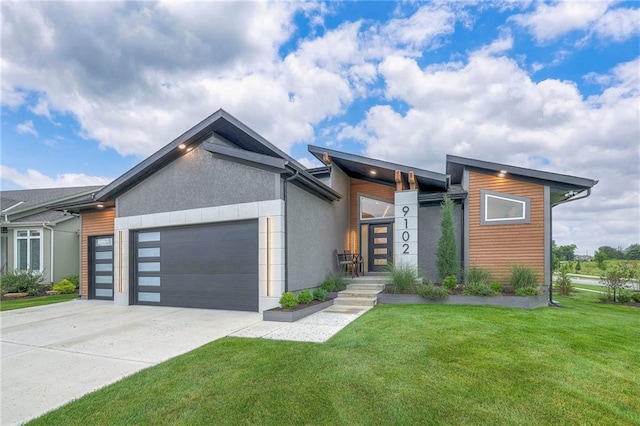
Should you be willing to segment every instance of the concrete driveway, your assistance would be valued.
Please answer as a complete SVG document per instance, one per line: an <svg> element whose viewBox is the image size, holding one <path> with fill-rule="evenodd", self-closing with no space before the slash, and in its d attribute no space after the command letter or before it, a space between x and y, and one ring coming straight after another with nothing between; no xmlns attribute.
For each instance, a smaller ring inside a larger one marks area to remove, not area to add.
<svg viewBox="0 0 640 426"><path fill-rule="evenodd" d="M204 344L236 332L261 321L262 315L257 313L232 311L141 306L118 307L109 302L78 300L70 302L4 312L0 313L1 327L1 371L0 420L2 425L18 424L38 416L63 404L133 373L194 349Z"/></svg>

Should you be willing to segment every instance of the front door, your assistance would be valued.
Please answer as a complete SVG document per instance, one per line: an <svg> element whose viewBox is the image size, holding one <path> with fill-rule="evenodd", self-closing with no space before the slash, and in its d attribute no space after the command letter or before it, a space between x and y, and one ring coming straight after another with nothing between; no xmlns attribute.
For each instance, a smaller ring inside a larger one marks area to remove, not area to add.
<svg viewBox="0 0 640 426"><path fill-rule="evenodd" d="M89 298L94 299L100 299L113 300L113 281L114 277L113 270L113 235L90 237L90 257L89 286Z"/></svg>
<svg viewBox="0 0 640 426"><path fill-rule="evenodd" d="M369 225L368 240L368 270L371 272L383 272L388 270L388 266L392 262L393 256L393 223L378 223Z"/></svg>

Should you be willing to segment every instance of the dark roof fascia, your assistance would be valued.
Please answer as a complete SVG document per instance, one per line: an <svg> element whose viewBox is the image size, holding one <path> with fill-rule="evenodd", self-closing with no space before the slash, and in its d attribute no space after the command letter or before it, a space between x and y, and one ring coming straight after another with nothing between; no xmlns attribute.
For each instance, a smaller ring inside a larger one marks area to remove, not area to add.
<svg viewBox="0 0 640 426"><path fill-rule="evenodd" d="M595 186L598 182L597 180L537 170L508 165L461 157L451 155L447 155L446 159L447 165L447 174L452 173L452 165L459 165L469 169L486 173L487 171L495 173L502 171L506 171L508 175L524 178L529 181L553 187L557 187L565 189L575 189L584 190Z"/></svg>
<svg viewBox="0 0 640 426"><path fill-rule="evenodd" d="M338 201L344 197L339 193L323 183L303 169L296 169L295 167L291 167L292 171L290 177L293 182L313 193L328 201Z"/></svg>
<svg viewBox="0 0 640 426"><path fill-rule="evenodd" d="M463 200L467 198L468 194L466 191L455 191L457 192L452 192L444 193L446 192L432 193L420 193L418 196L418 203L423 204L440 203L444 200L444 196L447 195L450 199L454 201Z"/></svg>
<svg viewBox="0 0 640 426"><path fill-rule="evenodd" d="M228 160L278 173L283 173L287 170L285 166L289 163L284 159L256 153L241 149L220 145L205 141L203 144L203 148L218 157Z"/></svg>
<svg viewBox="0 0 640 426"><path fill-rule="evenodd" d="M310 168L306 169L307 172L313 176L317 178L320 178L329 177L331 173L331 169L330 166L319 166L321 167Z"/></svg>
<svg viewBox="0 0 640 426"><path fill-rule="evenodd" d="M416 177L425 179L445 189L447 182L447 175L422 169L370 158L354 154L351 154L317 146L309 145L307 150L319 160L322 161L323 153L327 153L330 157L363 164L368 166L392 171L399 170L404 173L414 172Z"/></svg>

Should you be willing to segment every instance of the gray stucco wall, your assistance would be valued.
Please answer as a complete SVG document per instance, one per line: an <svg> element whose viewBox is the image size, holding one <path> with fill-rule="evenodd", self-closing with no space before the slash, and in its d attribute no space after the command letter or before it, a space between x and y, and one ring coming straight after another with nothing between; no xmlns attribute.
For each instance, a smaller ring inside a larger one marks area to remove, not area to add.
<svg viewBox="0 0 640 426"><path fill-rule="evenodd" d="M425 278L433 282L440 282L436 261L436 254L438 245L438 241L441 235L440 227L441 215L439 204L420 206L418 213L418 261L419 267ZM454 212L455 228L458 253L458 263L462 269L463 230L462 226L463 222L461 205L456 202Z"/></svg>
<svg viewBox="0 0 640 426"><path fill-rule="evenodd" d="M332 188L344 196L341 200L331 203L323 200L290 183L287 188L286 214L287 228L287 253L288 285L289 292L316 287L323 281L328 274L334 271L335 263L334 250L340 250L344 248L349 226L349 182L347 176L340 170L335 167L332 172L331 183Z"/></svg>
<svg viewBox="0 0 640 426"><path fill-rule="evenodd" d="M119 197L116 202L116 215L119 217L190 209L269 200L279 198L280 177L275 173L237 163L216 158L201 146L177 159L152 175Z"/></svg>

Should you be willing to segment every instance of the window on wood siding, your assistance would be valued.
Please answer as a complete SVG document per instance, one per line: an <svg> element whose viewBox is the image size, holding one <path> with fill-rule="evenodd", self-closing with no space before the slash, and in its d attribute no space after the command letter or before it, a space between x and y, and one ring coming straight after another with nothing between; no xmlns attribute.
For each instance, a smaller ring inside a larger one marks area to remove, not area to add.
<svg viewBox="0 0 640 426"><path fill-rule="evenodd" d="M487 190L481 190L481 225L493 225L523 223L530 223L530 199L514 195L495 192Z"/></svg>

